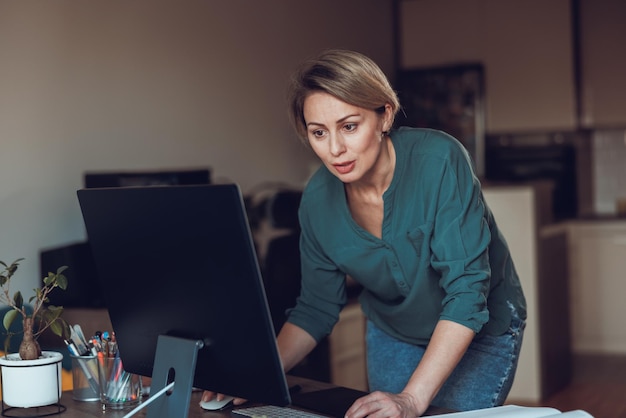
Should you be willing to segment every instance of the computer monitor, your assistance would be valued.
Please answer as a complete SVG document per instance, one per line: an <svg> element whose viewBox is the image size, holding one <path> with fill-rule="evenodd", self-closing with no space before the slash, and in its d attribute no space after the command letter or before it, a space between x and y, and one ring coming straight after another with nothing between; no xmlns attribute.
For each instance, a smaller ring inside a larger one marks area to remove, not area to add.
<svg viewBox="0 0 626 418"><path fill-rule="evenodd" d="M193 383L196 387L264 403L282 406L290 403L288 388L276 345L275 336L240 189L236 184L222 185L113 188L99 189L82 189L77 192L88 236L112 325L116 334L121 358L126 371L146 376L152 375L159 336L165 335L206 342L205 347L198 351Z"/></svg>

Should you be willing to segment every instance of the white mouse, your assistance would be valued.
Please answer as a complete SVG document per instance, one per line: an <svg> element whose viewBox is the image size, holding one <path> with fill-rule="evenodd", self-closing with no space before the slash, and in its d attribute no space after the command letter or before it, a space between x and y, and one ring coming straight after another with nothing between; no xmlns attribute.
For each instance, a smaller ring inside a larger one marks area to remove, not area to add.
<svg viewBox="0 0 626 418"><path fill-rule="evenodd" d="M228 396L224 396L224 398L223 399L218 401L215 397L212 400L208 401L201 401L200 404L201 408L205 409L206 410L217 410L221 409L225 407L230 403L231 403L234 398L235 397Z"/></svg>

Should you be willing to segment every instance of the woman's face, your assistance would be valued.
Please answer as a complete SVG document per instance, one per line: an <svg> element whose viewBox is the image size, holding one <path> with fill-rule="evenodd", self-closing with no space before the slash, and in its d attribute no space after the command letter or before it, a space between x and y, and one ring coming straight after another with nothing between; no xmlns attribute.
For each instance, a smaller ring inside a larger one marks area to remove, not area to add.
<svg viewBox="0 0 626 418"><path fill-rule="evenodd" d="M379 114L373 111L348 104L326 93L316 92L307 97L304 103L303 110L307 131L308 140L313 150L328 169L344 183L352 183L362 180L369 181L374 176L384 142L382 132L389 129L391 110L390 105L386 105L385 114Z"/></svg>

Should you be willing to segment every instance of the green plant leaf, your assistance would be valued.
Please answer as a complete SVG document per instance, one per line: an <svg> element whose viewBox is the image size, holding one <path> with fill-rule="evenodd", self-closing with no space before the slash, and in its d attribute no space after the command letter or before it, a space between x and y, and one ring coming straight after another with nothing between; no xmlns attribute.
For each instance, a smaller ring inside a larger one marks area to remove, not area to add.
<svg viewBox="0 0 626 418"><path fill-rule="evenodd" d="M57 283L58 287L62 289L62 290L66 290L68 285L68 281L65 275L60 274L60 275L57 276Z"/></svg>
<svg viewBox="0 0 626 418"><path fill-rule="evenodd" d="M56 317L60 316L62 313L64 308L59 306L51 305L50 304L47 308L48 311L54 312Z"/></svg>
<svg viewBox="0 0 626 418"><path fill-rule="evenodd" d="M3 322L4 328L8 331L11 325L17 316L18 315L18 311L14 310L10 310L8 311L7 311L3 319Z"/></svg>
<svg viewBox="0 0 626 418"><path fill-rule="evenodd" d="M7 272L9 277L11 277L16 271L18 269L19 263L24 258L19 258L21 259L16 260L10 265L7 268Z"/></svg>
<svg viewBox="0 0 626 418"><path fill-rule="evenodd" d="M15 306L17 309L21 309L23 305L23 299L22 295L20 291L18 291L14 294L13 301L13 302Z"/></svg>
<svg viewBox="0 0 626 418"><path fill-rule="evenodd" d="M40 313L42 317L45 322L50 323L55 321L60 317L63 312L63 307L50 306L44 311Z"/></svg>
<svg viewBox="0 0 626 418"><path fill-rule="evenodd" d="M63 326L59 323L61 322L54 321L50 326L50 330L56 335L60 337L64 336L63 335Z"/></svg>
<svg viewBox="0 0 626 418"><path fill-rule="evenodd" d="M55 278L55 276L52 272L48 272L48 275L42 279L45 286L48 286L52 284Z"/></svg>

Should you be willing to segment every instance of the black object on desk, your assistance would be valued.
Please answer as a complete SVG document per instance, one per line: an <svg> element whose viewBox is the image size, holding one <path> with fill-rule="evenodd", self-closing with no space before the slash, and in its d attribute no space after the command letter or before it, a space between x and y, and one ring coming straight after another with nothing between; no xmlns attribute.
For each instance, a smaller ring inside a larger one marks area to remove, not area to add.
<svg viewBox="0 0 626 418"><path fill-rule="evenodd" d="M310 392L292 395L292 405L333 417L340 418L344 417L345 413L354 402L359 398L368 394L366 392L344 387L334 387L326 389Z"/></svg>

